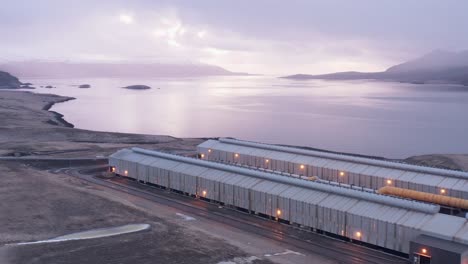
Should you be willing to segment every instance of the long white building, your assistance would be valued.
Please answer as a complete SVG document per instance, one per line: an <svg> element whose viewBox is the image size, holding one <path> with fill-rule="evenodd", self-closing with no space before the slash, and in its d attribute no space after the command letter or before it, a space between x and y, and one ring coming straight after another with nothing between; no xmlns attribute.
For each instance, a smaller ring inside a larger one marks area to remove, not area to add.
<svg viewBox="0 0 468 264"><path fill-rule="evenodd" d="M466 258L468 251L468 221L464 218L437 213L439 209L438 205L425 203L383 195L371 192L311 181L214 162L141 149L135 148L121 150L109 157L109 164L115 173L144 182L179 191L187 194L200 196L224 204L247 210L253 213L270 216L315 230L336 235L407 254L411 257L422 257L429 256L436 261L438 256L450 256L459 263ZM207 146L201 145L201 152L207 156L216 154L212 141ZM440 247L440 243L445 243L456 248L467 249L466 251L455 253ZM237 147L232 153L247 155ZM443 253L432 254L439 251Z"/></svg>
<svg viewBox="0 0 468 264"><path fill-rule="evenodd" d="M231 139L222 138L218 140L208 140L199 145L197 149L203 159L228 163L236 163L258 168L262 168L307 176L316 176L324 180L349 184L372 189L378 189L385 186L391 186L464 199L468 199L468 173L464 172L419 166L388 161L310 150Z"/></svg>

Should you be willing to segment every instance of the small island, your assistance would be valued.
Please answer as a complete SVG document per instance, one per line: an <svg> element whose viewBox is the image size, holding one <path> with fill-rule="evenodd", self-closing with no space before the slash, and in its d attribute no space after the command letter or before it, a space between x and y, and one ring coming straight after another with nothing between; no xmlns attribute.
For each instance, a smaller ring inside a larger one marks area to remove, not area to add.
<svg viewBox="0 0 468 264"><path fill-rule="evenodd" d="M131 86L121 87L123 88L133 90L147 90L152 88L150 86L142 85L129 85Z"/></svg>
<svg viewBox="0 0 468 264"><path fill-rule="evenodd" d="M81 84L83 85L79 85L78 88L91 88L91 85L87 84Z"/></svg>

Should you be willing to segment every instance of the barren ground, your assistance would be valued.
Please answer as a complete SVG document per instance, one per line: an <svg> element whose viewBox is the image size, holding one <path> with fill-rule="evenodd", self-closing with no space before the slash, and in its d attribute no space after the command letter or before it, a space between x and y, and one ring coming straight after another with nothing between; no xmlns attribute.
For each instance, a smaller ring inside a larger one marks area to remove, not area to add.
<svg viewBox="0 0 468 264"><path fill-rule="evenodd" d="M157 216L157 212L147 213L140 209L107 195L98 187L92 186L69 176L52 174L14 162L0 162L1 177L0 194L0 263L146 263L216 263L246 256L244 252L220 239L184 227ZM125 225L132 223L146 223L151 225L151 230L105 238L45 244L23 245L1 245L19 242L43 240L75 232L97 228ZM270 263L265 260L257 260L253 263Z"/></svg>

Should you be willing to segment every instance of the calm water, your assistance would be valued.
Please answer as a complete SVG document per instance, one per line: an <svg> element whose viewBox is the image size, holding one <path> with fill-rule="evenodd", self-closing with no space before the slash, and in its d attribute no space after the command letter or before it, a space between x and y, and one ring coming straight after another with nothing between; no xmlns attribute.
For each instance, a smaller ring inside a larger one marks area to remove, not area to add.
<svg viewBox="0 0 468 264"><path fill-rule="evenodd" d="M178 137L198 137L227 136L256 141L300 145L339 151L400 158L418 154L443 153L468 153L468 87L449 85L419 85L363 81L343 82L321 81L295 81L269 77L250 76L246 77L211 77L188 79L150 79L146 80L118 79L92 79L84 80L56 79L27 80L38 86L43 85L54 85L55 89L38 88L37 91L77 97L77 100L55 105L52 109L65 115L65 119L79 128L106 131L170 135ZM118 88L133 84L144 84L152 86L153 90L137 91ZM86 83L93 85L91 89L80 89L73 85Z"/></svg>

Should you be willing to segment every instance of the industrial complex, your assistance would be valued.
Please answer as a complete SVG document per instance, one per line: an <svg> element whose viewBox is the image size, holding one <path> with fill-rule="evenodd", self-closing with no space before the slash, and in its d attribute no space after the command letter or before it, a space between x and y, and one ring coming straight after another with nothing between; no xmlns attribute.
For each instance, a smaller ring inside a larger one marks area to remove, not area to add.
<svg viewBox="0 0 468 264"><path fill-rule="evenodd" d="M466 216L468 192L468 173L418 166L368 158L222 138L217 140L209 140L199 145L197 158L171 154L138 148L120 150L109 157L110 170L116 174L142 182L197 197L304 229L407 257L411 263L464 263L468 263L468 220Z"/></svg>

